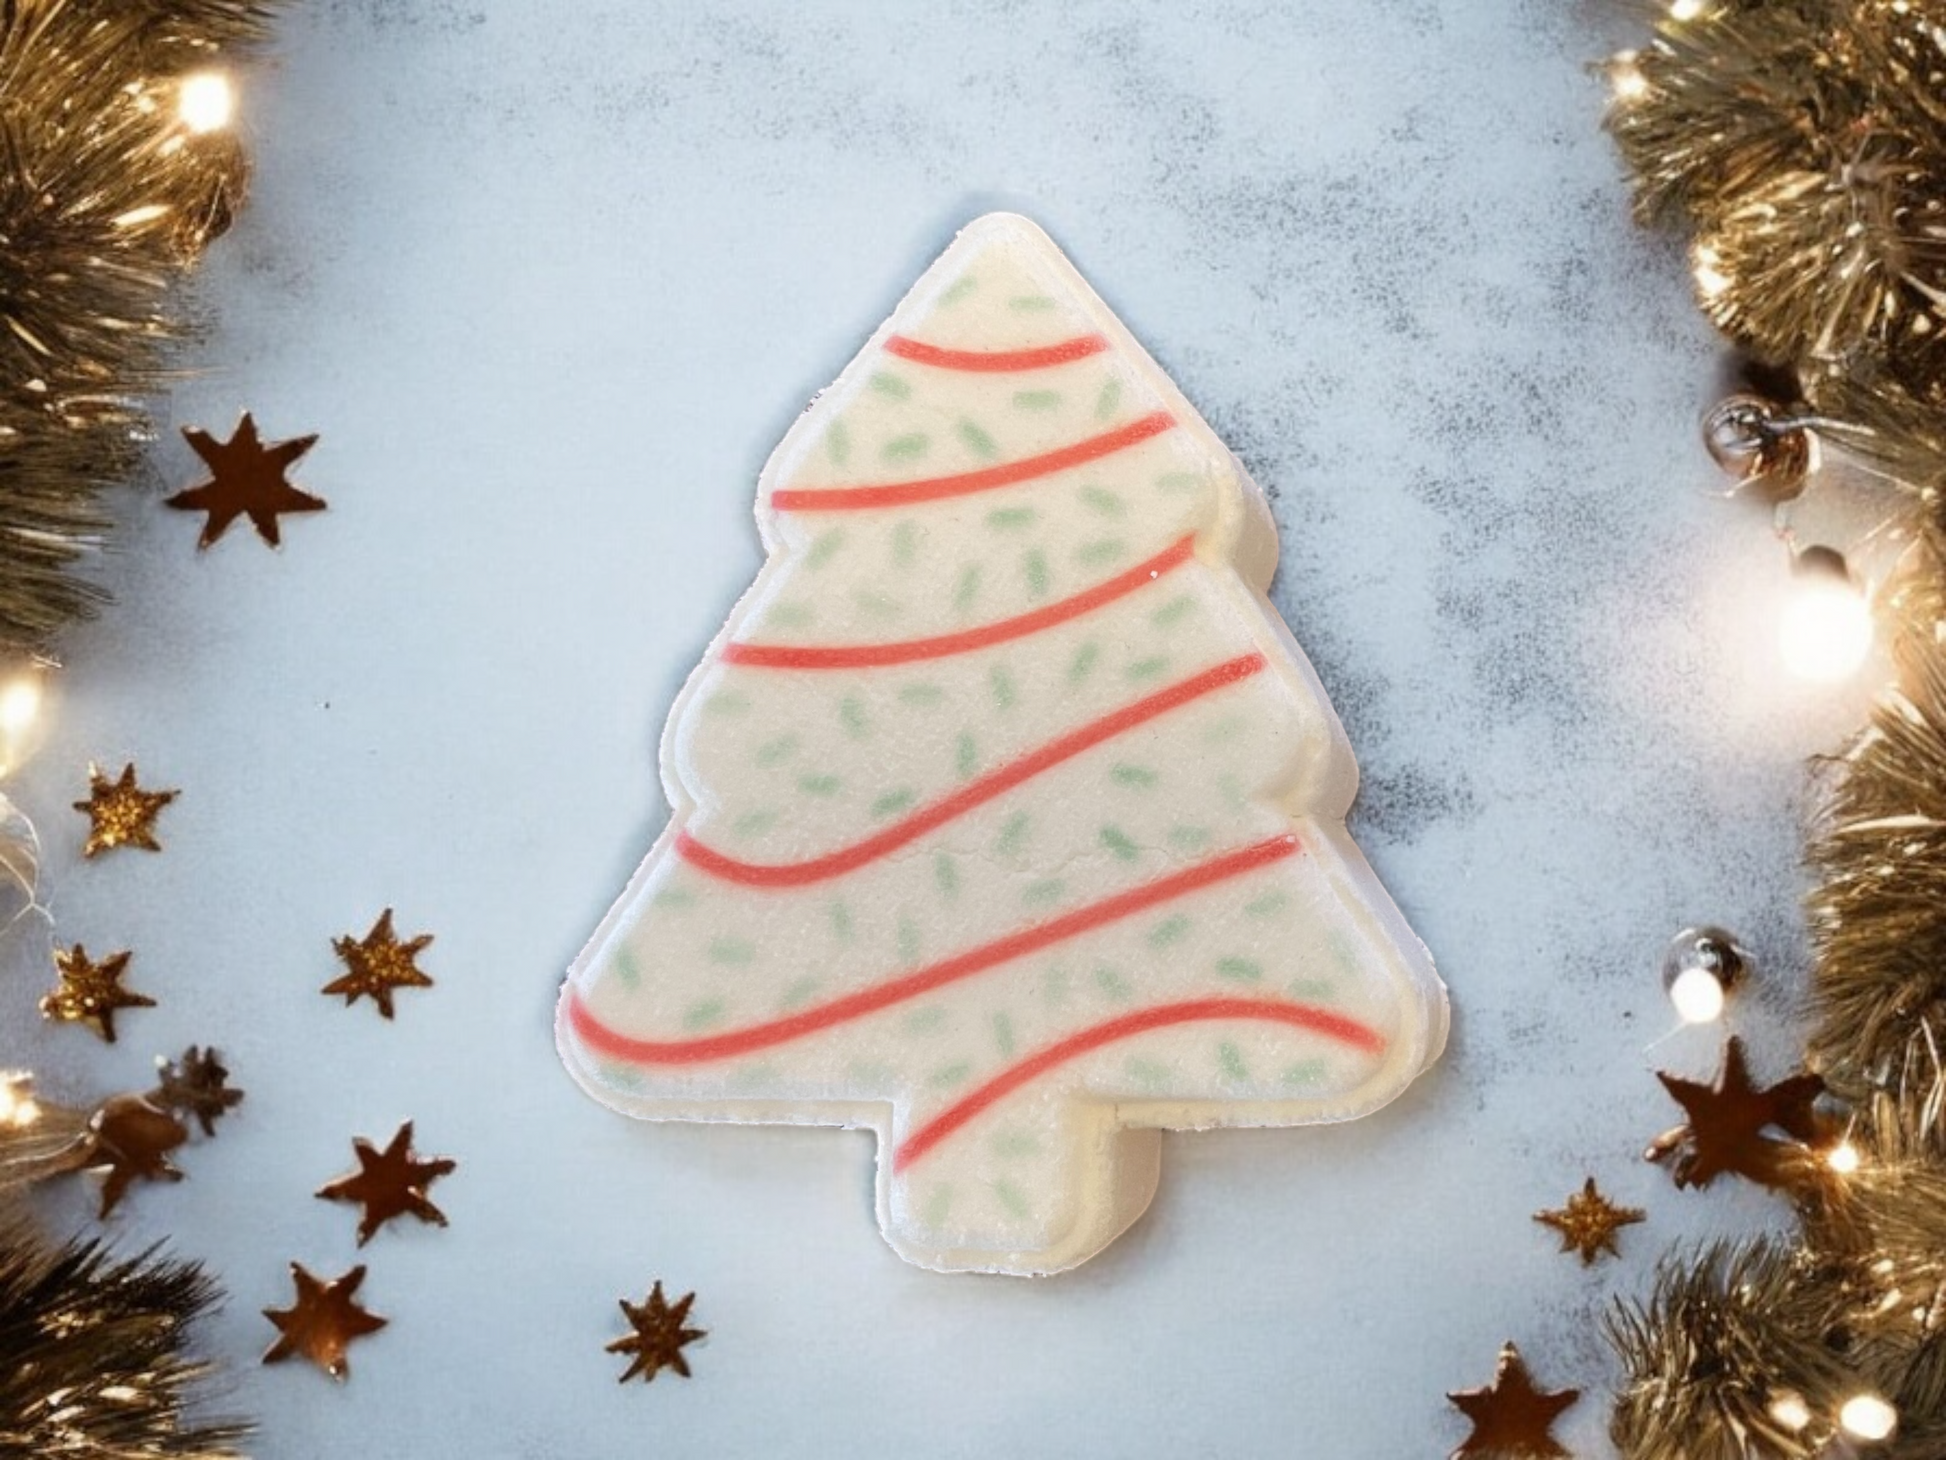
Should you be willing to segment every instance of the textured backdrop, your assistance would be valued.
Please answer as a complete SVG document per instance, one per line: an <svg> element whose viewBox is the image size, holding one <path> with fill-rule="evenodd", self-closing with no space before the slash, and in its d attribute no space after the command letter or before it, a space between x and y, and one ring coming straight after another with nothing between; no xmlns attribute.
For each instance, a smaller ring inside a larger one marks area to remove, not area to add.
<svg viewBox="0 0 1946 1460"><path fill-rule="evenodd" d="M1677 1193L1638 1153L1674 1111L1648 1072L1714 1068L1711 1036L1675 1034L1655 976L1662 941L1685 921L1727 921L1763 956L1762 985L1737 1015L1768 1075L1792 1056L1800 761L1861 716L1861 690L1811 692L1778 676L1764 623L1784 573L1761 513L1715 500L1693 422L1711 392L1716 346L1689 307L1675 251L1632 231L1588 61L1618 38L1610 21L1553 1L1316 0L1309 4L548 4L538 0L322 0L298 8L243 108L260 167L254 202L203 277L213 330L171 406L174 422L323 436L298 475L332 510L288 523L278 555L238 532L199 557L192 521L131 496L111 615L72 641L55 739L12 789L45 830L58 937L137 951L131 984L157 997L112 1049L36 1018L46 949L13 942L0 1051L74 1097L144 1083L151 1055L213 1040L250 1098L180 1187L140 1189L109 1227L210 1260L233 1295L208 1337L237 1377L227 1401L262 1418L261 1460L373 1454L549 1460L598 1455L1435 1455L1465 1433L1443 1391L1487 1381L1499 1342L1517 1338L1542 1381L1602 1390L1613 1378L1593 1320L1611 1293L1641 1290L1667 1241L1782 1218L1752 1190ZM1444 1061L1391 1109L1346 1128L1166 1137L1162 1193L1138 1227L1078 1273L1038 1283L917 1272L883 1246L870 1215L870 1137L857 1133L635 1126L574 1091L549 1042L557 980L663 819L652 748L670 699L758 561L750 493L770 447L964 220L1000 206L1042 222L1272 494L1284 541L1276 598L1336 703L1366 774L1352 829L1451 985L1456 1031ZM304 1367L256 1368L292 1257L333 1273L354 1261L351 1215L310 1192L408 1116L423 1148L461 1161L436 1193L453 1226L381 1233L364 1297L393 1324L356 1348L344 1390ZM319 997L335 934L362 933L382 906L436 939L394 1025ZM128 758L184 795L163 817L164 854L79 863L84 763ZM658 1278L698 1293L695 1379L619 1389L615 1300ZM1586 1272L1528 1218L1593 1175L1651 1218L1622 1237L1627 1258ZM1557 1430L1583 1456L1606 1454L1593 1394ZM172 431L157 466L178 487L196 466Z"/></svg>

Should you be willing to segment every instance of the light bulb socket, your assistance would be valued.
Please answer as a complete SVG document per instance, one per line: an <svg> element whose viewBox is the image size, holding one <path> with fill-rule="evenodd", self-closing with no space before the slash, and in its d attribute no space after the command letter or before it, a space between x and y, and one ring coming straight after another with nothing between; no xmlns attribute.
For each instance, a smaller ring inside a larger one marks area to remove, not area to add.
<svg viewBox="0 0 1946 1460"><path fill-rule="evenodd" d="M1683 929L1668 944L1661 963L1661 986L1689 1019L1688 1000L1678 992L1679 986L1688 987L1701 974L1714 983L1725 1002L1749 976L1753 965L1750 954L1738 944L1733 934L1719 927L1704 924ZM1720 1005L1712 1010L1701 1010L1690 1022L1707 1022L1721 1013Z"/></svg>
<svg viewBox="0 0 1946 1460"><path fill-rule="evenodd" d="M1727 396L1706 413L1702 424L1705 446L1718 467L1732 479L1730 495L1747 490L1775 505L1798 497L1818 463L1817 441L1807 420L1763 396L1747 392Z"/></svg>

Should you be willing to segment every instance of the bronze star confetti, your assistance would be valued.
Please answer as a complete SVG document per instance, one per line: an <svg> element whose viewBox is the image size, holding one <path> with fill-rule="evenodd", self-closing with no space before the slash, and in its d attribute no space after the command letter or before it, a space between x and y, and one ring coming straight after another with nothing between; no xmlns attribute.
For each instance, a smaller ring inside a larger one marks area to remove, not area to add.
<svg viewBox="0 0 1946 1460"><path fill-rule="evenodd" d="M353 1140L359 1170L332 1181L316 1193L319 1198L360 1203L364 1208L357 1234L358 1245L363 1246L380 1226L398 1215L411 1214L422 1221L446 1227L447 1218L425 1193L431 1182L454 1171L457 1163L449 1158L417 1159L410 1150L414 1125L409 1120L401 1126L383 1152L361 1137Z"/></svg>
<svg viewBox="0 0 1946 1460"><path fill-rule="evenodd" d="M188 1140L188 1130L172 1115L141 1095L123 1094L108 1098L89 1119L84 1145L87 1168L106 1170L99 1215L106 1219L134 1179L180 1181L183 1173L170 1162L168 1154Z"/></svg>
<svg viewBox="0 0 1946 1460"><path fill-rule="evenodd" d="M54 949L53 959L60 981L57 987L42 997L38 1005L45 1018L67 1022L87 1022L107 1043L115 1043L114 1014L120 1008L154 1007L155 1000L120 986L132 955L128 950L115 953L97 964L89 959L81 943L67 949Z"/></svg>
<svg viewBox="0 0 1946 1460"><path fill-rule="evenodd" d="M103 851L129 845L155 852L162 849L155 837L155 821L161 809L178 797L179 790L147 791L138 787L136 765L127 762L118 781L111 782L94 763L89 766L90 794L88 800L73 803L73 809L87 813L92 824L82 854L90 859Z"/></svg>
<svg viewBox="0 0 1946 1460"><path fill-rule="evenodd" d="M1580 1397L1577 1389L1548 1393L1537 1390L1516 1346L1510 1341L1502 1347L1493 1383L1485 1388L1450 1393L1447 1397L1473 1424L1472 1434L1452 1453L1450 1460L1523 1457L1527 1460L1570 1460L1570 1452L1554 1440L1550 1432L1554 1420Z"/></svg>
<svg viewBox="0 0 1946 1460"><path fill-rule="evenodd" d="M347 972L321 989L325 995L343 994L348 1008L363 994L372 997L384 1018L393 1019L392 991L399 987L431 987L434 981L415 966L415 956L433 941L432 935L422 934L402 944L393 930L393 910L387 907L362 941L346 936L333 940L334 951L347 967Z"/></svg>
<svg viewBox="0 0 1946 1460"><path fill-rule="evenodd" d="M1601 1252L1619 1256L1615 1233L1623 1226L1645 1221L1643 1210L1616 1206L1599 1191L1594 1178L1588 1177L1581 1191L1570 1196L1565 1207L1536 1213L1534 1219L1558 1231L1562 1239L1561 1252L1578 1251L1585 1266L1592 1265Z"/></svg>
<svg viewBox="0 0 1946 1460"><path fill-rule="evenodd" d="M367 1272L362 1264L337 1279L321 1281L295 1261L290 1267L296 1291L295 1305L286 1310L262 1310L281 1335L261 1357L264 1364L280 1362L296 1354L305 1357L335 1379L343 1380L349 1372L345 1353L351 1341L382 1329L389 1321L358 1306L354 1297Z"/></svg>
<svg viewBox="0 0 1946 1460"><path fill-rule="evenodd" d="M619 1305L634 1332L607 1345L604 1352L632 1354L630 1365L620 1377L622 1384L640 1374L649 1383L665 1367L686 1378L692 1375L682 1351L686 1345L705 1336L707 1331L684 1327L695 1293L686 1294L673 1305L666 1303L659 1279L643 1304L638 1306L621 1299Z"/></svg>
<svg viewBox="0 0 1946 1460"><path fill-rule="evenodd" d="M1803 1147L1817 1143L1823 1137L1813 1104L1825 1088L1820 1076L1802 1073L1760 1090L1751 1083L1741 1041L1733 1036L1727 1041L1722 1068L1713 1087L1661 1073L1657 1077L1685 1111L1689 1120L1658 1137L1644 1154L1647 1160L1658 1162L1674 1154L1673 1176L1677 1186L1707 1186L1720 1174L1730 1172L1770 1187L1786 1186L1804 1171ZM1795 1139L1799 1146L1769 1138L1762 1133L1772 1126Z"/></svg>
<svg viewBox="0 0 1946 1460"><path fill-rule="evenodd" d="M196 1119L206 1137L215 1135L215 1122L243 1100L244 1091L228 1086L229 1070L221 1063L219 1052L212 1047L207 1052L192 1044L177 1063L158 1059L158 1084L149 1097L154 1103L178 1115Z"/></svg>
<svg viewBox="0 0 1946 1460"><path fill-rule="evenodd" d="M182 428L185 438L210 469L211 480L166 498L166 505L186 511L202 511L208 514L198 541L199 550L218 540L238 516L247 516L262 539L274 547L280 544L279 513L323 511L327 502L288 483L284 473L318 440L316 435L262 444L253 417L246 411L229 441L219 442L202 429Z"/></svg>

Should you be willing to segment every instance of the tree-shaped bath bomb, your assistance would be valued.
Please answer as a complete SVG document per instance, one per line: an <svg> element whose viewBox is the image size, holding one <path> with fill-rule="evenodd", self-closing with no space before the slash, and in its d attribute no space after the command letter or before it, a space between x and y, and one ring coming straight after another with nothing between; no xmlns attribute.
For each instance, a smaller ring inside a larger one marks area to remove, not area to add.
<svg viewBox="0 0 1946 1460"><path fill-rule="evenodd" d="M898 1253L928 1268L1042 1274L1082 1263L1141 1215L1158 1181L1159 1130L1339 1122L1390 1101L1440 1052L1446 1027L1445 995L1426 954L1343 829L1357 774L1346 739L1309 665L1265 595L1276 558L1275 529L1260 493L1230 452L1037 226L995 214L968 226L783 441L760 477L756 514L769 559L674 704L661 749L672 820L570 973L557 1024L566 1067L598 1100L640 1118L837 1124L878 1132L877 1220Z"/></svg>

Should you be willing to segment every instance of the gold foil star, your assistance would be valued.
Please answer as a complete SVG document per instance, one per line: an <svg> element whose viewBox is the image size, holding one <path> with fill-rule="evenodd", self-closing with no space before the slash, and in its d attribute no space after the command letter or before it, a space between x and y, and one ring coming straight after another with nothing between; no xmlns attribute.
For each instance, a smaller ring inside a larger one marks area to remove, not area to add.
<svg viewBox="0 0 1946 1460"><path fill-rule="evenodd" d="M244 1099L245 1092L228 1084L229 1072L215 1048L206 1050L192 1044L178 1061L158 1060L158 1084L148 1097L155 1103L172 1113L196 1119L205 1136L214 1136L216 1122Z"/></svg>
<svg viewBox="0 0 1946 1460"><path fill-rule="evenodd" d="M84 1144L89 1169L104 1170L106 1178L102 1187L99 1215L106 1219L134 1179L180 1181L184 1174L169 1161L169 1153L189 1139L186 1127L167 1111L157 1106L148 1096L123 1094L108 1098L89 1119Z"/></svg>
<svg viewBox="0 0 1946 1460"><path fill-rule="evenodd" d="M1484 1388L1450 1393L1447 1399L1472 1421L1472 1434L1452 1453L1450 1460L1526 1457L1530 1460L1567 1460L1571 1453L1554 1440L1550 1432L1553 1421L1579 1398L1579 1390L1544 1392L1537 1389L1514 1343L1503 1345L1492 1384Z"/></svg>
<svg viewBox="0 0 1946 1460"><path fill-rule="evenodd" d="M137 785L135 764L127 762L118 781L110 782L97 765L89 764L90 799L73 803L73 808L88 814L92 825L82 853L90 859L101 852L127 845L153 851L162 849L155 838L155 821L161 809L179 796L179 790L145 791Z"/></svg>
<svg viewBox="0 0 1946 1460"><path fill-rule="evenodd" d="M262 1310L281 1335L261 1357L264 1364L280 1362L295 1354L305 1357L335 1379L343 1380L349 1372L345 1354L351 1341L383 1328L389 1321L358 1306L354 1295L367 1274L362 1264L337 1279L322 1281L294 1261L290 1267L296 1291L296 1303L286 1310Z"/></svg>
<svg viewBox="0 0 1946 1460"><path fill-rule="evenodd" d="M319 1198L360 1203L364 1208L357 1234L358 1245L363 1246L383 1223L405 1213L444 1228L448 1219L425 1193L431 1182L455 1170L457 1163L449 1158L417 1159L411 1151L413 1124L409 1121L403 1123L383 1152L361 1137L352 1141L360 1169L332 1181L315 1194Z"/></svg>
<svg viewBox="0 0 1946 1460"><path fill-rule="evenodd" d="M1619 1256L1615 1233L1623 1226L1645 1221L1643 1210L1615 1206L1599 1191L1593 1177L1588 1177L1581 1191L1570 1196L1564 1208L1538 1212L1533 1219L1559 1231L1562 1239L1561 1252L1577 1251L1585 1265L1592 1265L1601 1252Z"/></svg>
<svg viewBox="0 0 1946 1460"><path fill-rule="evenodd" d="M1655 1139L1644 1156L1655 1163L1673 1157L1672 1173L1677 1186L1707 1187L1720 1173L1733 1173L1772 1188L1786 1187L1806 1179L1805 1173L1813 1169L1805 1154L1826 1138L1814 1104L1826 1087L1816 1074L1798 1073L1772 1086L1758 1087L1751 1080L1741 1040L1732 1037L1726 1041L1721 1069L1715 1083L1708 1086L1660 1072L1656 1076L1684 1110L1688 1119ZM1776 1140L1763 1133L1773 1128L1792 1138L1790 1142Z"/></svg>
<svg viewBox="0 0 1946 1460"><path fill-rule="evenodd" d="M185 439L210 469L210 480L165 499L166 505L183 510L208 512L197 546L205 549L222 536L238 516L248 516L261 538L272 546L280 545L280 513L322 511L328 504L322 499L298 489L286 480L285 473L317 440L316 434L267 444L261 443L253 417L246 411L229 441L219 442L201 429L183 428Z"/></svg>
<svg viewBox="0 0 1946 1460"><path fill-rule="evenodd" d="M111 955L98 964L89 959L81 943L66 949L54 949L53 959L61 983L39 1000L41 1014L52 1020L90 1023L105 1042L115 1043L114 1014L120 1008L154 1007L155 1000L120 986L132 954L126 950Z"/></svg>
<svg viewBox="0 0 1946 1460"><path fill-rule="evenodd" d="M619 1381L625 1383L639 1374L650 1383L665 1366L686 1379L692 1375L682 1351L687 1344L705 1336L707 1332L684 1326L695 1295L689 1292L672 1306L665 1299L658 1279L644 1304L638 1306L621 1299L619 1305L634 1331L606 1346L604 1352L633 1354L631 1362Z"/></svg>
<svg viewBox="0 0 1946 1460"><path fill-rule="evenodd" d="M334 951L347 967L347 972L320 990L327 995L343 994L348 1008L363 994L372 997L384 1018L393 1019L392 990L399 987L431 987L434 981L415 966L415 957L434 940L430 934L421 934L402 944L393 930L392 909L386 908L362 941L346 936L333 940Z"/></svg>

